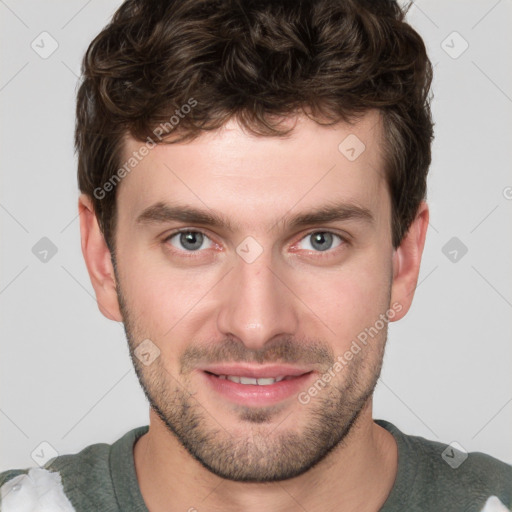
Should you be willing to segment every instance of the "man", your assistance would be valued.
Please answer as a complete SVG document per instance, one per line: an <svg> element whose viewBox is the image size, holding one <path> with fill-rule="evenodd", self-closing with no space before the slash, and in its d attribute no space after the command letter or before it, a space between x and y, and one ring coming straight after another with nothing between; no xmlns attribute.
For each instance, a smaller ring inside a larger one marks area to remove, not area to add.
<svg viewBox="0 0 512 512"><path fill-rule="evenodd" d="M77 454L58 456L41 469L10 470L0 475L4 511L28 504L54 503L57 510L160 511L435 511L507 510L512 504L512 467L488 455L472 452L464 461L454 447L404 434L388 421L372 419L372 397L381 369L389 322L405 317L414 296L429 218L425 200L426 178L431 158L432 124L428 95L433 71L420 36L404 21L405 12L393 1L368 2L349 0L269 1L187 0L164 2L127 0L89 47L83 62L83 82L78 93L76 135L82 250L101 312L109 319L124 322L132 360L150 406L150 425L132 430L112 445L95 444Z"/></svg>

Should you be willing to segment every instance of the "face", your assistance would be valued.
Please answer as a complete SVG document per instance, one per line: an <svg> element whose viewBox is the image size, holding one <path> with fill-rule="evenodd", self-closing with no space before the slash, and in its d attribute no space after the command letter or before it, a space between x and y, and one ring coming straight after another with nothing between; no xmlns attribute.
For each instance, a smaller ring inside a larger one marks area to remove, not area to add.
<svg viewBox="0 0 512 512"><path fill-rule="evenodd" d="M216 475L236 481L278 481L303 474L343 441L370 398L380 372L390 312L399 313L392 302L393 252L391 241L391 204L383 173L380 120L373 111L355 124L325 127L298 116L293 134L287 137L257 137L244 133L235 121L192 142L155 146L122 181L117 192L116 271L117 295L135 369L148 400L159 418L195 459ZM354 161L337 148L351 134L364 143L366 148ZM129 138L125 148L126 159L144 144Z"/></svg>

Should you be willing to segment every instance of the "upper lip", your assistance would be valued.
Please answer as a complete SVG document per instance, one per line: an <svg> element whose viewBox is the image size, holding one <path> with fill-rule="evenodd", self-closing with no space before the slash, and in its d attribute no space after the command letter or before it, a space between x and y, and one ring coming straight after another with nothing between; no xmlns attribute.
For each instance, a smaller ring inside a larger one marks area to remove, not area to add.
<svg viewBox="0 0 512 512"><path fill-rule="evenodd" d="M281 376L299 376L312 371L311 369L294 367L285 365L256 366L244 365L232 365L225 364L221 365L214 365L202 368L200 369L218 375L225 375L258 378L273 378Z"/></svg>

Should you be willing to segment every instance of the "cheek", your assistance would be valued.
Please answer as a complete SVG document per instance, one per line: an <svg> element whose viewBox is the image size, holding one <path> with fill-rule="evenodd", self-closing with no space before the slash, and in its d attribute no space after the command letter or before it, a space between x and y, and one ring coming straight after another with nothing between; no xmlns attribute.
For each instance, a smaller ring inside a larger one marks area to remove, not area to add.
<svg viewBox="0 0 512 512"><path fill-rule="evenodd" d="M357 335L375 324L381 314L386 312L389 308L390 286L390 271L386 263L381 257L380 261L375 258L368 258L365 264L362 260L352 262L336 271L331 271L312 275L302 274L298 293L304 301L319 318L326 327L321 327L327 339L333 340L333 344L342 349L350 344Z"/></svg>
<svg viewBox="0 0 512 512"><path fill-rule="evenodd" d="M153 338L163 352L168 350L175 353L182 348L179 344L193 341L194 331L198 324L194 321L195 315L202 310L202 305L208 301L209 291L213 288L218 277L214 272L207 272L203 269L176 270L162 264L159 258L151 258L141 253L134 252L123 258L121 277L123 292L128 308L139 336Z"/></svg>

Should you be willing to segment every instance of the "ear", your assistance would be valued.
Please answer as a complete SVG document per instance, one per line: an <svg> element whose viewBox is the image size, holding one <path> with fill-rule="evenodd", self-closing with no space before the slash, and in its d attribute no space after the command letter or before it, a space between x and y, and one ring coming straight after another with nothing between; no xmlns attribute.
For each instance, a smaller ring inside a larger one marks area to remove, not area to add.
<svg viewBox="0 0 512 512"><path fill-rule="evenodd" d="M393 278L391 292L391 304L399 303L402 307L390 321L396 321L404 317L408 311L411 305L417 283L422 255L429 221L429 211L427 203L422 201L419 206L414 220L409 228L400 245L395 251L393 255Z"/></svg>
<svg viewBox="0 0 512 512"><path fill-rule="evenodd" d="M100 229L93 206L91 198L81 193L78 204L80 221L81 243L82 252L95 293L99 309L104 316L115 321L123 321L119 306L116 289L116 282L111 258L111 254L106 244L103 234Z"/></svg>

